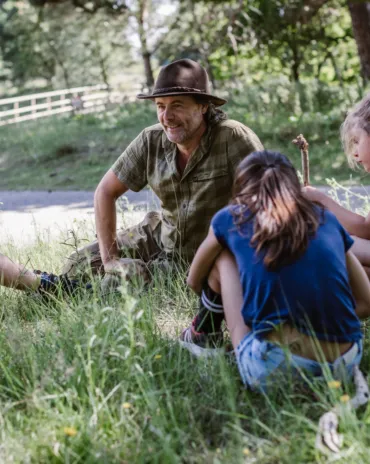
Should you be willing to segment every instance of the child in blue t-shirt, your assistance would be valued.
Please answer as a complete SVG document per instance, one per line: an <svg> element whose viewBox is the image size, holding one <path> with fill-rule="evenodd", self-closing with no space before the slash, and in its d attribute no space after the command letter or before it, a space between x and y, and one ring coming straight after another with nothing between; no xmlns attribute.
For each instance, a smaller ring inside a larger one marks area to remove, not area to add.
<svg viewBox="0 0 370 464"><path fill-rule="evenodd" d="M222 209L213 217L208 235L196 253L189 272L188 284L201 298L201 309L191 326L181 335L182 343L196 355L222 342L221 322L225 317L235 351L240 374L244 383L252 388L265 388L272 374L288 368L307 371L316 376L322 375L324 366L328 366L336 377L344 373L352 374L353 367L360 362L362 354L362 337L359 318L370 316L370 285L362 266L349 250L353 241L332 213L312 202L304 196L294 167L284 155L267 151L250 153L239 165L235 176L233 198L229 206Z"/></svg>

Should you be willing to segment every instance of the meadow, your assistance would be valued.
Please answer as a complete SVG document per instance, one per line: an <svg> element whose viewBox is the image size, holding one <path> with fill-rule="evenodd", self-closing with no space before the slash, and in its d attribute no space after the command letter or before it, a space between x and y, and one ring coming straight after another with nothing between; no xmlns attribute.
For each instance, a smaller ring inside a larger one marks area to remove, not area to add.
<svg viewBox="0 0 370 464"><path fill-rule="evenodd" d="M123 281L119 293L105 295L100 292L99 278L92 278L93 289L67 298L40 299L36 296L0 288L0 463L165 463L207 464L234 463L258 464L293 463L369 463L370 407L364 407L355 413L340 401L344 394L353 394L353 385L331 385L329 379L303 384L287 376L277 379L269 397L247 391L241 384L235 363L222 355L211 359L195 359L176 342L181 330L189 324L197 308L197 299L185 286L186 269L173 268L169 273L154 272L152 284L145 289ZM152 105L140 103L118 108L104 115L91 115L38 121L26 125L1 128L0 189L93 189L105 171L140 129L156 121ZM337 135L348 100L331 110L327 107L296 108L297 101L278 111L277 91L268 93L271 102L264 102L257 90L249 89L249 95L234 96L227 109L230 117L246 122L260 137L266 147L281 150L289 155L299 168L300 154L290 141L302 131L311 144L311 175L314 183L325 183L326 178L334 178L341 183L360 183L363 175L360 171L351 177ZM72 249L65 244L67 231L52 241L40 234L32 245L22 245L9 238L0 251L32 269L41 269L57 273ZM319 417L336 404L343 404L339 430L345 436L342 451L338 456L326 456L315 449L315 438ZM370 366L369 334L364 323L365 353L361 367L368 374ZM77 222L75 233L80 240L93 239L93 233ZM365 199L365 210L369 211L369 201ZM330 101L326 94L324 100L330 108Z"/></svg>
<svg viewBox="0 0 370 464"><path fill-rule="evenodd" d="M136 103L128 103L100 114L93 114L41 119L23 124L0 127L0 190L93 190L101 178L121 153L143 128L157 122L154 103L141 101ZM362 94L364 90L353 87L344 88L309 82L298 87L281 78L271 80L263 85L252 85L246 89L229 91L229 103L223 107L230 117L246 124L258 135L266 148L280 151L288 155L298 169L300 169L300 152L291 142L298 134L303 133L310 145L311 183L318 185L326 184L326 179L334 178L344 186L367 181L362 171L350 172L340 143L339 130L347 111Z"/></svg>
<svg viewBox="0 0 370 464"><path fill-rule="evenodd" d="M0 462L11 463L283 463L332 462L329 458L314 449L318 418L335 404L340 404L341 395L354 393L352 385L330 388L329 379L304 385L286 376L277 380L269 397L246 391L240 381L236 366L222 355L211 359L195 359L176 342L180 332L191 320L197 305L197 298L184 287L185 270L174 269L168 274L154 273L152 284L146 289L123 282L118 294L101 295L96 277L92 292L83 292L71 298L53 298L49 301L2 288L0 292L1 329L0 334ZM336 462L363 464L369 462L370 408L366 407L355 413L344 405L339 430L344 434L344 447ZM18 247L10 240L1 252L32 267L57 272L70 249L61 243L65 236L50 243L41 238L31 246ZM369 352L366 348L361 368L368 373L370 362ZM365 330L365 348L370 341ZM82 236L85 231L76 229L76 233Z"/></svg>

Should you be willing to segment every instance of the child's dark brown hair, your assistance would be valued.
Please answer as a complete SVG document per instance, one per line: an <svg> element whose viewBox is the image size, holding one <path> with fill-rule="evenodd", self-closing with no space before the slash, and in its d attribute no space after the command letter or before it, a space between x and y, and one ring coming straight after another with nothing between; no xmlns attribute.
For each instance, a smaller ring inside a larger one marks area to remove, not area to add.
<svg viewBox="0 0 370 464"><path fill-rule="evenodd" d="M253 235L250 242L258 252L264 252L264 263L269 270L276 270L279 266L291 263L304 253L308 245L309 237L315 233L319 225L320 215L318 208L303 195L301 186L295 169L287 157L277 152L268 151L252 152L239 165L236 171L234 182L232 204L239 205L238 208L233 209L234 221L240 233L244 222L253 221Z"/></svg>

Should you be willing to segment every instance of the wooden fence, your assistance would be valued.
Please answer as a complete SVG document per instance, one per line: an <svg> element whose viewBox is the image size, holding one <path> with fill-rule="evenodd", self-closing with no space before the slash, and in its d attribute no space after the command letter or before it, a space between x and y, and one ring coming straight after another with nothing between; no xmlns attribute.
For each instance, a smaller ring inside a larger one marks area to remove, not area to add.
<svg viewBox="0 0 370 464"><path fill-rule="evenodd" d="M119 103L125 100L129 100L133 99L136 92L134 90L127 92L112 91L105 85L95 85L47 92L23 96L0 99L0 126L65 113L85 113L104 110L110 104Z"/></svg>

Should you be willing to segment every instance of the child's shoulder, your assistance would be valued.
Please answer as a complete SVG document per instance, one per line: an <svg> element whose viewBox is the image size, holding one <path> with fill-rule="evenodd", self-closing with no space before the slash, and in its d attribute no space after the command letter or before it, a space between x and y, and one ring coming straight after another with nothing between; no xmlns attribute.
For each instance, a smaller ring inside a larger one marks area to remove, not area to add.
<svg viewBox="0 0 370 464"><path fill-rule="evenodd" d="M328 209L318 205L316 207L319 215L320 221L320 223L324 225L327 224L335 225L336 226L340 224L336 216L330 211Z"/></svg>
<svg viewBox="0 0 370 464"><path fill-rule="evenodd" d="M241 215L248 215L248 210L244 205L230 204L226 206L225 206L214 215L212 222L224 222L233 223L235 218L236 218Z"/></svg>

